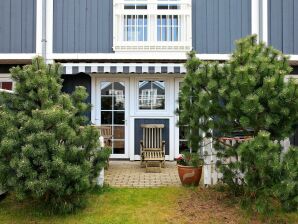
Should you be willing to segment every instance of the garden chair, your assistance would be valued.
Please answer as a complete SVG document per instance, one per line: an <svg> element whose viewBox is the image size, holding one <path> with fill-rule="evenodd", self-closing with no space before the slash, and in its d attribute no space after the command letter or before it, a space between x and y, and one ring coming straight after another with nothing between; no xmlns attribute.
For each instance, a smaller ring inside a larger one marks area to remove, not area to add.
<svg viewBox="0 0 298 224"><path fill-rule="evenodd" d="M111 146L112 140L112 130L111 126L101 126L95 125L95 126L99 131L100 136L103 136L104 140L104 145L107 146Z"/></svg>
<svg viewBox="0 0 298 224"><path fill-rule="evenodd" d="M104 139L104 144L102 144L106 147L107 145L107 147L111 147L112 145L112 127L110 126L104 126L94 125L94 127L96 127L99 131L100 137L101 135ZM109 158L107 162L107 167L106 167L108 170L109 166ZM101 146L102 148L102 145Z"/></svg>
<svg viewBox="0 0 298 224"><path fill-rule="evenodd" d="M158 163L159 167L159 172L161 172L161 167L164 166L165 160L165 141L162 140L162 131L165 125L161 124L142 124L141 127L143 130L143 138L140 142L140 146L141 164L142 166L145 162L146 170L147 173L148 171L149 164L150 165L154 163Z"/></svg>

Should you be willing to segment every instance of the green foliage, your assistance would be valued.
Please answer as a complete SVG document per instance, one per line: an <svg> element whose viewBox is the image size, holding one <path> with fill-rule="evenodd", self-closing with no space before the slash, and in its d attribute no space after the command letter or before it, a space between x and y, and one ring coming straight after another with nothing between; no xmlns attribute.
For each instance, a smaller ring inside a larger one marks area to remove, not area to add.
<svg viewBox="0 0 298 224"><path fill-rule="evenodd" d="M199 167L203 165L204 161L198 154L199 153L192 153L185 151L177 158L177 164L180 165L186 166Z"/></svg>
<svg viewBox="0 0 298 224"><path fill-rule="evenodd" d="M186 64L187 72L180 95L180 103L182 108L178 112L180 116L179 125L188 125L190 131L187 136L192 148L196 151L203 147L203 137L212 138L220 160L217 165L223 174L223 181L237 195L252 195L248 197L257 205L259 212L265 213L270 210L270 197L277 195L284 197L287 202L283 202L284 207L293 207L297 200L297 192L293 183L296 177L297 171L294 165L297 159L285 165L286 159L282 160L280 141L292 135L295 126L298 122L298 84L291 80L285 83L285 76L291 72L291 68L288 63L287 57L280 52L262 43L257 43L257 37L253 35L239 40L236 44L236 49L229 60L223 63L215 62L204 62L195 57L195 52L190 53ZM251 136L255 139L243 144L237 143L232 146L224 144L220 141L220 137L233 137L237 133L246 136ZM283 187L276 188L278 181L287 186L288 192L283 192ZM273 187L279 193L274 194ZM295 198L290 203L289 198ZM232 158L231 162L227 162L229 158ZM292 152L294 156L298 156Z"/></svg>
<svg viewBox="0 0 298 224"><path fill-rule="evenodd" d="M273 210L274 206L270 199L274 194L274 189L280 182L282 178L281 172L282 168L281 157L281 145L270 140L270 133L264 131L260 131L258 135L254 139L247 141L242 144L237 148L239 156L242 158L239 164L240 171L245 174L243 178L244 183L244 198L248 205L255 203L255 208L258 212L263 213L269 213Z"/></svg>
<svg viewBox="0 0 298 224"><path fill-rule="evenodd" d="M90 105L86 104L87 92L83 87L77 87L72 95L61 93L62 83L60 72L61 68L59 64L46 65L41 57L33 58L32 65L27 65L22 68L16 67L11 69L12 78L15 82L15 94L2 94L5 110L0 112L0 118L6 120L0 124L0 182L5 188L15 192L18 199L31 198L36 199L57 212L70 212L81 206L83 202L85 192L90 189L99 171L104 165L102 157L106 158L104 152L97 151L99 133L93 126L85 126L87 119L83 114L90 109Z"/></svg>
<svg viewBox="0 0 298 224"><path fill-rule="evenodd" d="M296 147L291 147L288 152L284 155L282 163L282 170L281 177L282 175L281 181L275 188L275 194L280 200L282 204L284 209L287 211L298 211L298 148Z"/></svg>

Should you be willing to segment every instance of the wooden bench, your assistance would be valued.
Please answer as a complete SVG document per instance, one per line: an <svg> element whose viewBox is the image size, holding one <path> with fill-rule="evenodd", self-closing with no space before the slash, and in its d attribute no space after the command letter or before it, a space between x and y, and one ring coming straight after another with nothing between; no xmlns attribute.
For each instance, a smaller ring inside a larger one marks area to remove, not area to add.
<svg viewBox="0 0 298 224"><path fill-rule="evenodd" d="M165 160L165 141L162 140L162 131L165 125L161 124L142 124L141 127L143 130L143 138L140 142L140 146L141 164L142 166L145 162L146 170L147 173L149 169L153 163L160 165L159 166L159 172L161 172L161 168L163 164L164 166Z"/></svg>

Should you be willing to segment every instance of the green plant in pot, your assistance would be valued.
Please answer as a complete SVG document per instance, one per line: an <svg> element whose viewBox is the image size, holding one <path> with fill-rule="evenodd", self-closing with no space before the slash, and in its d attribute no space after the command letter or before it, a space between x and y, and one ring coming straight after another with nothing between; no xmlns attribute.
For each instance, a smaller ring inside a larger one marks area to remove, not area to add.
<svg viewBox="0 0 298 224"><path fill-rule="evenodd" d="M178 172L180 180L183 185L189 185L198 186L200 181L202 172L202 168L204 161L200 155L201 154L188 152L184 152L181 154L176 158L177 162Z"/></svg>

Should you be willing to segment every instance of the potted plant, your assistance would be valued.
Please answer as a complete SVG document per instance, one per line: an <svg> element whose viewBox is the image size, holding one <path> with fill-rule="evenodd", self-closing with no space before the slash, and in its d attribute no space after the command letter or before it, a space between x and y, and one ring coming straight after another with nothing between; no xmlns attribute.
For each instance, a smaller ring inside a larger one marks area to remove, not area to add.
<svg viewBox="0 0 298 224"><path fill-rule="evenodd" d="M204 161L198 153L184 152L183 153L179 155L176 159L177 159L177 164L179 177L181 181L182 185L189 185L198 186L200 181L202 172L202 168Z"/></svg>

